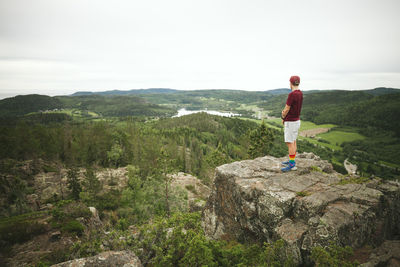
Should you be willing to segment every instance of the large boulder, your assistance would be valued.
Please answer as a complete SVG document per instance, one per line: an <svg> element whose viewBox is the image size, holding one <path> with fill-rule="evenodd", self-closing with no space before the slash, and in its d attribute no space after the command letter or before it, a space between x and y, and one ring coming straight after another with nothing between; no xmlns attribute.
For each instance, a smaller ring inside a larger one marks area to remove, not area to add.
<svg viewBox="0 0 400 267"><path fill-rule="evenodd" d="M210 237L216 239L235 239L241 242L272 242L279 239L285 240L288 245L288 252L298 264L307 262L308 256L312 248L319 245L324 247L329 245L331 240L343 245L349 245L356 248L368 244L380 244L385 239L391 239L400 233L400 183L378 179L367 179L352 177L345 177L333 171L331 164L310 153L298 154L296 162L298 170L282 174L280 165L284 158L276 158L269 156L226 164L216 168L215 179L211 194L203 211L202 223L206 233Z"/></svg>
<svg viewBox="0 0 400 267"><path fill-rule="evenodd" d="M106 251L92 257L83 258L72 260L57 264L51 266L54 267L107 267L111 266L116 267L143 267L139 259L133 252L129 251Z"/></svg>

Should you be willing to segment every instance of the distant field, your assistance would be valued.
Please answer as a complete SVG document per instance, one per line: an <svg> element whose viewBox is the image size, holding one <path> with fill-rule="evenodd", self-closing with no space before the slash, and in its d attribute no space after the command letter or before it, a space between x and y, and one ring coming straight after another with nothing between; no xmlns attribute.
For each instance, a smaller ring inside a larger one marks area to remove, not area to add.
<svg viewBox="0 0 400 267"><path fill-rule="evenodd" d="M324 147L328 148L332 150L341 150L342 148L334 143L333 144L331 143L322 142L318 140L319 134L317 138L315 138L303 137L299 136L299 140L306 140L311 143Z"/></svg>
<svg viewBox="0 0 400 267"><path fill-rule="evenodd" d="M337 126L333 124L324 124L318 125L314 123L307 121L301 121L301 124L300 131L308 130L318 128L333 128Z"/></svg>
<svg viewBox="0 0 400 267"><path fill-rule="evenodd" d="M356 129L351 130L349 129L342 130L342 128L337 128L339 129L334 129L329 132L318 135L318 137L319 137L330 142L330 143L335 144L337 143L339 145L345 142L352 142L352 141L365 139L365 136L362 135L356 132Z"/></svg>
<svg viewBox="0 0 400 267"><path fill-rule="evenodd" d="M307 121L303 121L302 119L301 124L300 131L308 130L312 129L321 128L333 128L337 126L333 124L324 124L318 125L314 123ZM268 122L272 122L282 124L282 120L279 118L276 118L272 119L265 120L268 124Z"/></svg>
<svg viewBox="0 0 400 267"><path fill-rule="evenodd" d="M76 109L60 109L62 110L54 111L50 111L47 113L64 113L69 115L73 117L80 117L78 118L85 117L91 117L95 118L100 116L96 113L91 111L84 111Z"/></svg>
<svg viewBox="0 0 400 267"><path fill-rule="evenodd" d="M356 128L334 128L328 132L320 134L319 134L314 138L299 137L299 139L304 139L312 143L317 144L321 146L327 147L334 150L341 150L342 148L340 145L345 142L352 142L352 141L365 139L366 137L358 133Z"/></svg>
<svg viewBox="0 0 400 267"><path fill-rule="evenodd" d="M329 148L335 150L341 150L340 145L345 142L350 142L352 141L365 139L366 137L358 133L356 128L348 127L345 128L341 127L340 128L333 124L326 124L318 125L314 123L307 121L301 121L301 126L300 131L302 131L320 128L330 128L331 130L325 133L317 134L315 138L303 137L299 137L300 140L306 140L312 143ZM281 125L282 121L280 118L275 118L273 119L269 119L264 121L271 127L277 129L283 129L278 127L273 123ZM261 120L254 120L252 120L261 124ZM319 141L319 139L322 139L329 142L329 143L323 141Z"/></svg>

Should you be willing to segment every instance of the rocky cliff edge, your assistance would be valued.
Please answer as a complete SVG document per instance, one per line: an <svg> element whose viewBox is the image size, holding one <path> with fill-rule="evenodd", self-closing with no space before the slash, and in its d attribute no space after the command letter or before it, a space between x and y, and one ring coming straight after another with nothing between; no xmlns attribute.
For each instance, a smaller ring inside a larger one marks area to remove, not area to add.
<svg viewBox="0 0 400 267"><path fill-rule="evenodd" d="M400 229L400 184L392 181L385 181L378 178L371 179L359 177L344 176L335 172L330 164L311 153L299 154L296 161L299 170L286 173L280 173L280 165L284 158L276 158L269 156L226 164L216 168L215 179L211 194L203 211L202 223L206 233L209 237L217 239L235 239L242 242L269 242L282 239L288 243L288 252L298 264L307 263L308 255L314 246L328 246L332 240L341 245L349 245L354 248L358 248L367 244L376 247L386 239L399 239Z"/></svg>

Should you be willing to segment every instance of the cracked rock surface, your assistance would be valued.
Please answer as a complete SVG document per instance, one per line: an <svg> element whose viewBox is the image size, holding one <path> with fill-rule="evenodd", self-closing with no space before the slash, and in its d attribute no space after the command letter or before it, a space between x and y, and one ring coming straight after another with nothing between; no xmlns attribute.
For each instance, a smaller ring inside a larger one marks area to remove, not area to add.
<svg viewBox="0 0 400 267"><path fill-rule="evenodd" d="M279 239L284 239L288 245L290 254L298 264L305 263L312 248L317 245L328 246L331 241L335 241L342 245L349 245L355 248L368 244L376 245L382 243L386 239L396 239L400 233L400 185L392 181L384 181L378 178L366 180L362 183L358 183L335 172L329 162L323 160L311 153L298 154L296 163L298 170L287 173L280 173L281 163L287 158L276 158L269 156L222 165L216 168L215 178L211 194L203 211L202 224L208 237L219 239L235 239L241 242L272 242Z"/></svg>

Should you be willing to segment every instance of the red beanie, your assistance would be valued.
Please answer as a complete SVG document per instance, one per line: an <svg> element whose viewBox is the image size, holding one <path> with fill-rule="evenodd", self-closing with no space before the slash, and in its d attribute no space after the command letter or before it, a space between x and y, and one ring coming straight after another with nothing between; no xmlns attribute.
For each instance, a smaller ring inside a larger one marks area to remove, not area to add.
<svg viewBox="0 0 400 267"><path fill-rule="evenodd" d="M292 76L290 77L290 81L293 85L297 85L295 86L299 85L300 81L300 77L298 76Z"/></svg>

